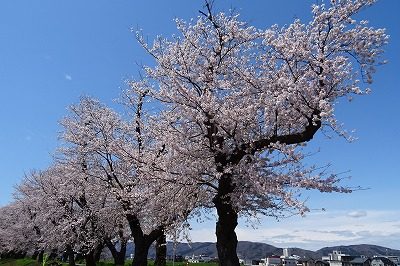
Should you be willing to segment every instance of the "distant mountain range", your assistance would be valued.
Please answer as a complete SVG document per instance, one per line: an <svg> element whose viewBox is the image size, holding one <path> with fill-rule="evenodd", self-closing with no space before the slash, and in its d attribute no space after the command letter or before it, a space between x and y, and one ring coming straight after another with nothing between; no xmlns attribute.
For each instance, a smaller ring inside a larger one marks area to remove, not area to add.
<svg viewBox="0 0 400 266"><path fill-rule="evenodd" d="M364 255L370 257L374 256L375 255L380 255L385 256L387 255L400 256L400 250L397 250L385 247L373 245L365 244L360 244L360 245L338 246L330 247L326 247L316 251L317 254L322 256L332 252L332 250L339 250L346 254L353 255Z"/></svg>
<svg viewBox="0 0 400 266"><path fill-rule="evenodd" d="M397 250L375 245L363 244L359 245L339 246L325 247L316 251L312 251L298 248L292 248L292 253L301 257L317 259L321 259L322 256L326 256L334 250L338 250L350 255L363 255L370 257L377 255L389 255L400 256L400 250ZM239 241L237 251L240 258L247 259L258 259L272 255L283 255L283 249L268 244L244 241ZM175 255L187 256L203 254L212 257L217 257L216 243L211 242L195 242L190 244L186 243L175 243ZM172 256L173 252L173 242L167 242L167 254ZM127 251L127 255L133 253L133 245L128 245ZM155 258L155 251L152 247L149 252L149 257Z"/></svg>

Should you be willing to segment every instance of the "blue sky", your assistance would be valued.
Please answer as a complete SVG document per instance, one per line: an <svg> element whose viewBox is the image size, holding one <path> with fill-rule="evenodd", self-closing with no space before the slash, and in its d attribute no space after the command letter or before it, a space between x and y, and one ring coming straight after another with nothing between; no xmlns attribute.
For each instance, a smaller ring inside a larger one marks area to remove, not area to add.
<svg viewBox="0 0 400 266"><path fill-rule="evenodd" d="M140 65L151 64L151 58L139 47L131 30L141 28L150 40L157 35L169 36L176 32L172 19L177 17L188 19L197 15L204 2L181 0L177 1L79 0L61 1L45 0L39 1L5 0L0 3L0 180L0 206L10 201L14 185L31 169L44 169L51 161L51 156L57 146L57 136L61 129L57 122L67 114L67 107L78 100L81 95L93 96L108 104L119 95L126 79L138 77ZM321 164L332 163L332 171L345 172L353 178L345 183L370 189L355 192L349 195L322 195L310 192L309 206L314 210L305 218L293 217L278 223L271 219L263 219L256 230L241 223L238 233L240 240L262 241L279 246L296 246L314 249L323 246L337 244L372 243L400 249L400 218L398 200L400 185L400 157L397 152L400 147L400 105L399 76L400 62L399 1L383 0L361 13L360 17L368 19L373 26L386 28L391 37L385 53L390 63L379 68L370 95L356 98L352 103L343 102L338 105L336 114L349 130L356 129L357 141L351 144L338 137L329 140L321 134L310 146L310 150L321 150L309 160ZM220 11L235 7L241 17L257 27L267 27L276 23L281 25L290 23L295 17L306 21L310 17L309 6L317 1L216 0L216 6ZM213 224L213 220L193 226L193 240L215 240ZM327 208L325 212L316 211L321 208Z"/></svg>

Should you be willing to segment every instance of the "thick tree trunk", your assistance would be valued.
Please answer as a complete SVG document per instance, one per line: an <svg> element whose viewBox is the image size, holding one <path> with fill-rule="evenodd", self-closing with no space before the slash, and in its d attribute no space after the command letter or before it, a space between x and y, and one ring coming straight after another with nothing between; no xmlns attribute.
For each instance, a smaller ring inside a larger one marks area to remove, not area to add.
<svg viewBox="0 0 400 266"><path fill-rule="evenodd" d="M155 229L148 234L144 234L138 219L135 215L127 214L126 216L134 241L135 246L134 257L133 261L132 266L147 266L147 258L149 249L151 244L159 237L163 234L163 228L159 227Z"/></svg>
<svg viewBox="0 0 400 266"><path fill-rule="evenodd" d="M93 254L95 262L99 262L101 254L104 248L104 242L102 241L101 243L97 245L94 251L94 256Z"/></svg>
<svg viewBox="0 0 400 266"><path fill-rule="evenodd" d="M125 261L126 251L122 252L118 252L117 256L115 257L114 258L114 264L117 265L124 265L125 263Z"/></svg>
<svg viewBox="0 0 400 266"><path fill-rule="evenodd" d="M154 265L157 266L166 266L166 256L167 254L166 237L164 233L156 239L156 256Z"/></svg>
<svg viewBox="0 0 400 266"><path fill-rule="evenodd" d="M115 266L116 265L124 265L125 263L126 251L127 241L124 239L120 241L120 251L117 250L114 244L109 240L107 240L105 241L106 245L109 249L113 257Z"/></svg>
<svg viewBox="0 0 400 266"><path fill-rule="evenodd" d="M85 256L85 258L86 266L96 266L95 256L94 255L94 251L92 251L88 253Z"/></svg>
<svg viewBox="0 0 400 266"><path fill-rule="evenodd" d="M134 240L135 244L134 258L133 261L132 266L147 266L147 263L148 251L152 242L148 243L149 242L144 240L138 241L137 242L135 238Z"/></svg>
<svg viewBox="0 0 400 266"><path fill-rule="evenodd" d="M100 255L102 250L104 246L104 243L102 242L96 246L85 255L85 258L86 266L96 266L96 259L100 259Z"/></svg>
<svg viewBox="0 0 400 266"><path fill-rule="evenodd" d="M239 260L236 252L238 240L235 231L235 229L238 223L238 216L237 212L233 207L231 202L230 193L232 193L234 189L234 185L230 176L225 173L219 181L219 186L218 193L215 197L213 201L217 210L218 218L216 225L217 248L219 260L219 265L224 266L239 266Z"/></svg>

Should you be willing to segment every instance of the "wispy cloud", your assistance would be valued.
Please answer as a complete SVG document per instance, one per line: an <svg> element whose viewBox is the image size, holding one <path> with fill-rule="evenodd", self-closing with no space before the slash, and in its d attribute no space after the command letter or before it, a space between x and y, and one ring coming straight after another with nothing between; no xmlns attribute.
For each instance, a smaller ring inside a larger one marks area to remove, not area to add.
<svg viewBox="0 0 400 266"><path fill-rule="evenodd" d="M360 244L374 244L393 248L400 249L400 243L397 241L400 237L400 213L396 211L370 210L356 210L354 211L340 211L320 212L312 213L305 217L293 217L277 222L273 220L263 219L260 225L255 229L248 227L242 224L236 230L239 240L263 242L275 245L281 247L297 247L315 250L325 246ZM193 230L192 235L193 241L215 241L214 228L208 225L209 228L202 228L198 230Z"/></svg>
<svg viewBox="0 0 400 266"><path fill-rule="evenodd" d="M352 211L347 214L350 217L354 218L358 218L362 217L367 216L367 212L365 211Z"/></svg>
<svg viewBox="0 0 400 266"><path fill-rule="evenodd" d="M72 76L68 74L64 74L65 79L69 81L73 80L72 79Z"/></svg>

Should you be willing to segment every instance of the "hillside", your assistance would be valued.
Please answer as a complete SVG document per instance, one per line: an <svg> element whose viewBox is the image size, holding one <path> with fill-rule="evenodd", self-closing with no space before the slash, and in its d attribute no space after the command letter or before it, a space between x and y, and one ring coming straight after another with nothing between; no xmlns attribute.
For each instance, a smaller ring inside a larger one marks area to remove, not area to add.
<svg viewBox="0 0 400 266"><path fill-rule="evenodd" d="M391 255L400 256L400 250L397 250L379 246L363 244L361 245L337 246L325 247L314 252L315 251L306 250L298 248L292 248L292 253L301 257L319 259L323 256L327 255L334 250L339 250L346 254L355 255L364 255L370 257L377 255ZM268 244L244 241L239 241L237 251L240 257L244 259L257 259L272 255L280 255L283 253L282 249ZM215 243L211 242L195 242L190 244L186 243L176 243L175 255L187 256L204 254L213 257L217 257L217 252ZM167 252L170 257L173 253L173 247L172 242L168 242L167 247ZM152 247L149 253L149 257L155 258L155 251ZM127 251L127 255L133 252L133 246L129 244Z"/></svg>
<svg viewBox="0 0 400 266"><path fill-rule="evenodd" d="M371 257L375 255L383 255L383 256L387 255L400 256L400 250L397 250L384 247L380 246L365 244L359 244L361 245L337 246L329 247L325 247L315 252L320 257L327 254L332 252L332 250L339 250L346 254L353 255L364 255L368 257Z"/></svg>

